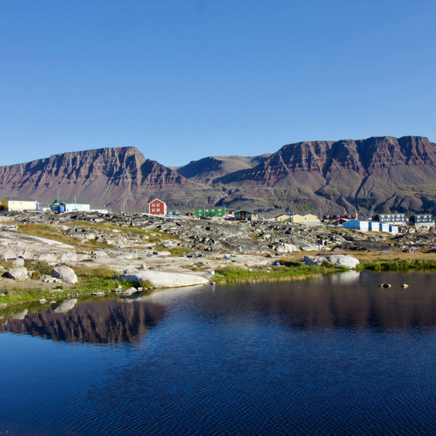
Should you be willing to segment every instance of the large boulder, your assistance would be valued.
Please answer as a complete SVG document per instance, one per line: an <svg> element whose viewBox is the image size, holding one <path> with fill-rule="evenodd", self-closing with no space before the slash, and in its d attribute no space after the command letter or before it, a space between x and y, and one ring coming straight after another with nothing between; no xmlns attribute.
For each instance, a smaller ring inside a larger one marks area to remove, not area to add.
<svg viewBox="0 0 436 436"><path fill-rule="evenodd" d="M275 247L275 250L279 253L286 253L299 252L300 250L296 245L284 243L282 243Z"/></svg>
<svg viewBox="0 0 436 436"><path fill-rule="evenodd" d="M7 278L10 278L16 280L24 280L28 278L28 274L27 269L28 268L22 267L18 268L13 268L11 269L5 274Z"/></svg>
<svg viewBox="0 0 436 436"><path fill-rule="evenodd" d="M209 280L203 277L196 275L154 271L144 270L138 270L140 271L121 274L116 276L117 279L122 280L129 281L141 284L145 281L147 281L155 288L172 288L208 284Z"/></svg>
<svg viewBox="0 0 436 436"><path fill-rule="evenodd" d="M359 260L354 257L350 255L329 255L324 257L324 259L333 264L337 266L343 266L351 269L355 269L358 264L360 263Z"/></svg>
<svg viewBox="0 0 436 436"><path fill-rule="evenodd" d="M53 269L51 273L51 276L59 279L63 282L68 283L75 283L79 282L77 276L72 268L65 266L58 266Z"/></svg>

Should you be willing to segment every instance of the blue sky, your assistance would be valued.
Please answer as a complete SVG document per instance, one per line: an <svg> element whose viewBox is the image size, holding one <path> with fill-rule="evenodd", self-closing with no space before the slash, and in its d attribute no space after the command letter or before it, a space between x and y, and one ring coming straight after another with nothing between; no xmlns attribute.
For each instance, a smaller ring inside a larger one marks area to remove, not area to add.
<svg viewBox="0 0 436 436"><path fill-rule="evenodd" d="M211 155L255 155L274 152L285 144L305 140L332 140L387 135L393 136L422 135L436 142L435 89L436 67L434 19L436 15L436 1L423 0L119 0L1 0L0 5L0 123L1 165L14 164L69 151L106 147L135 146L147 157L170 167Z"/></svg>

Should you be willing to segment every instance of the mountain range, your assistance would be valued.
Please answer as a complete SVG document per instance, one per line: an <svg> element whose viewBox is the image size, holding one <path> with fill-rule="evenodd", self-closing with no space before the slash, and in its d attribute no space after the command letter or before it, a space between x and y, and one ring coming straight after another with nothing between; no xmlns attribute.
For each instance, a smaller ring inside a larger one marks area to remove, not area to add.
<svg viewBox="0 0 436 436"><path fill-rule="evenodd" d="M107 148L65 153L26 163L0 167L0 196L34 197L43 204L49 204L57 197L91 203L92 207L119 210L123 202L127 211L145 211L148 202L157 197L165 201L171 209L191 210L198 207L225 206L229 209L250 209L273 214L279 211L327 213L356 210L365 215L381 212L434 212L436 208L436 145L423 136L409 136L398 138L384 136L360 140L310 141L285 145L275 153L252 157L234 156L210 156L177 168L170 168L146 158L134 147Z"/></svg>

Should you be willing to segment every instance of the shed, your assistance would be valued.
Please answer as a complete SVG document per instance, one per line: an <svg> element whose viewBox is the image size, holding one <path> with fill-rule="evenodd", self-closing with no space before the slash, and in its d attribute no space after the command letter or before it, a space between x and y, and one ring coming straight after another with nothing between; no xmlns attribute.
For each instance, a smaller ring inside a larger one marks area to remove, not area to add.
<svg viewBox="0 0 436 436"><path fill-rule="evenodd" d="M379 232L380 230L380 223L378 222L370 221L369 224L369 230L375 232Z"/></svg>
<svg viewBox="0 0 436 436"><path fill-rule="evenodd" d="M390 231L390 224L388 223L380 223L380 231L383 232L389 233Z"/></svg>
<svg viewBox="0 0 436 436"><path fill-rule="evenodd" d="M351 228L358 229L361 231L368 231L369 227L369 222L367 221L360 221L356 219L352 219L342 224L343 228Z"/></svg>
<svg viewBox="0 0 436 436"><path fill-rule="evenodd" d="M20 197L4 197L1 203L1 210L6 211L15 211L34 210L38 210L39 206L37 202L32 198Z"/></svg>
<svg viewBox="0 0 436 436"><path fill-rule="evenodd" d="M398 234L399 230L399 227L398 226L390 225L390 233L394 234L394 235Z"/></svg>

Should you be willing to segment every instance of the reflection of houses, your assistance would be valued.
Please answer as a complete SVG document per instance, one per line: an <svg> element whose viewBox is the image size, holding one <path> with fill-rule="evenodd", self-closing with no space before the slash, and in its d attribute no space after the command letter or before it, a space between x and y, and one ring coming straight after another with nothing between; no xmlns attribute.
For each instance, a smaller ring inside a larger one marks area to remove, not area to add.
<svg viewBox="0 0 436 436"><path fill-rule="evenodd" d="M291 216L289 221L292 223L304 224L309 225L315 225L319 224L319 222L318 217L312 214L302 215L299 214L295 214Z"/></svg>
<svg viewBox="0 0 436 436"><path fill-rule="evenodd" d="M31 198L9 197L5 197L1 202L1 210L6 211L13 211L34 210L38 210L39 206L38 202Z"/></svg>
<svg viewBox="0 0 436 436"><path fill-rule="evenodd" d="M259 215L260 214L245 210L242 210L235 212L234 217L235 215L235 220L240 220L238 221L245 220L250 221L257 220L259 219Z"/></svg>
<svg viewBox="0 0 436 436"><path fill-rule="evenodd" d="M152 215L158 215L163 216L167 214L167 205L162 201L158 199L155 199L148 204L148 209L149 209L148 213Z"/></svg>
<svg viewBox="0 0 436 436"><path fill-rule="evenodd" d="M65 212L86 211L90 211L90 204L88 203L77 203L76 201L70 200L56 200L50 205L50 209L54 211L61 212Z"/></svg>

